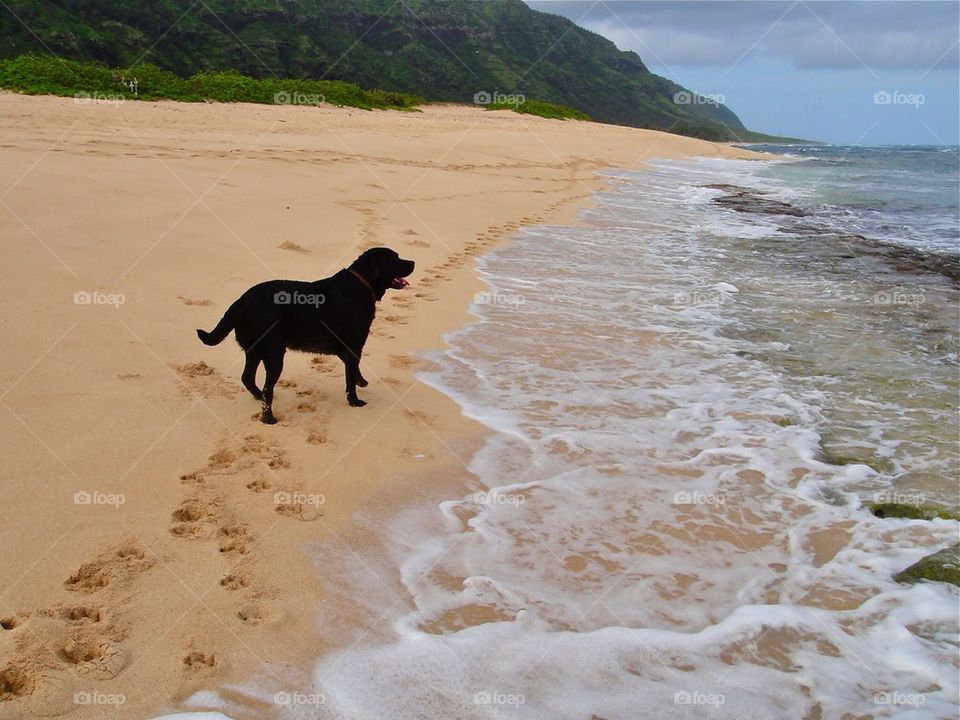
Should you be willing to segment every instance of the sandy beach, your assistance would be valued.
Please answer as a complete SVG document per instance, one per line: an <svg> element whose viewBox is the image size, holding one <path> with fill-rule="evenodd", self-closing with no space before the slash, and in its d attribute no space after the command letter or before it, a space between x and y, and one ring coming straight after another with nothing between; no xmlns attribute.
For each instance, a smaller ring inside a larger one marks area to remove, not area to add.
<svg viewBox="0 0 960 720"><path fill-rule="evenodd" d="M172 711L197 690L217 689L225 696L252 675L308 677L316 657L377 621L332 603L323 564L304 550L311 542L338 540L344 554L358 553L365 539L352 531L359 516L372 523L437 483L467 483L466 463L484 435L450 399L415 380L423 351L443 349L442 336L468 321L467 307L482 286L471 260L524 225L572 222L602 183L594 171L603 167L640 168L647 159L692 156L749 157L732 147L651 131L533 117L461 106L430 106L417 113L248 105L157 103L79 104L68 98L0 95L0 215L4 241L2 407L4 474L0 487L0 718L47 716L102 717L111 704L125 717L148 717ZM212 349L200 344L193 329L213 327L227 306L249 286L268 278L316 279L346 267L363 249L385 244L418 264L408 290L389 293L380 305L363 360L366 408L348 408L343 395L341 365L336 359L289 353L274 407L279 425L257 423L258 405L240 386L241 353L232 340ZM250 708L250 717L268 716L267 704ZM331 636L329 618L337 618L341 633Z"/></svg>

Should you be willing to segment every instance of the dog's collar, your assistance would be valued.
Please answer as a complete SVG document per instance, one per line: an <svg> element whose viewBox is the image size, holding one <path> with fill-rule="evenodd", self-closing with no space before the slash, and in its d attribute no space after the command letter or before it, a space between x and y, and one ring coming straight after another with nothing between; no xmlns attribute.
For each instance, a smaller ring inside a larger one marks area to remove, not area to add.
<svg viewBox="0 0 960 720"><path fill-rule="evenodd" d="M368 280L359 273L352 268L347 268L349 272L361 282L369 291L373 300L374 304L376 304L378 300L374 289Z"/></svg>

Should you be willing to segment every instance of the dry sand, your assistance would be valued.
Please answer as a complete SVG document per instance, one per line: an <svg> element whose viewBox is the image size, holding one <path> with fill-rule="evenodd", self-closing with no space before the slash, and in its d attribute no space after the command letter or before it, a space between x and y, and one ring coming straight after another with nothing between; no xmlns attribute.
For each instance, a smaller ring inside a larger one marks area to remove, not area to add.
<svg viewBox="0 0 960 720"><path fill-rule="evenodd" d="M330 602L331 578L306 550L307 543L340 539L344 555L360 551L364 539L351 531L359 518L374 519L439 482L462 485L470 479L465 464L483 436L481 427L463 418L457 404L415 380L419 352L443 347L442 335L465 323L467 305L482 285L473 273L473 258L526 223L571 223L600 183L594 171L601 166L636 168L651 157L750 155L734 148L655 132L450 106L409 113L323 108L171 103L79 104L69 99L0 94L0 223L3 245L2 481L0 485L0 719L69 713L78 718L104 717L121 701L119 717L145 717L176 708L191 692L270 675L307 688L314 657L374 622ZM387 245L418 263L409 288L382 301L364 357L366 409L346 406L339 361L290 353L274 407L281 424L269 428L255 421L259 405L239 385L241 354L232 340L208 349L194 336L194 327L210 328L248 285L275 277L310 279L328 276L374 245ZM323 615L337 618L341 633L331 633ZM270 711L251 707L251 718Z"/></svg>

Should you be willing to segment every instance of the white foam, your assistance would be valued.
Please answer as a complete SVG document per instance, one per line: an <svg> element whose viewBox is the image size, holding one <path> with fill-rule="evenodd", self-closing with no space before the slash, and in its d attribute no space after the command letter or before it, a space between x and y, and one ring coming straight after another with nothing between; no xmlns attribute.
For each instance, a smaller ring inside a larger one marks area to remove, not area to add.
<svg viewBox="0 0 960 720"><path fill-rule="evenodd" d="M757 164L707 160L657 163L641 176L616 172L622 192L606 194L583 228L531 228L515 244L484 257L479 265L494 294L524 301L474 305L478 322L447 337L451 347L421 379L454 397L468 414L496 432L469 465L481 482L461 498L438 498L435 506L401 510L380 533L388 554L358 564L345 557L336 583L381 621L364 641L320 660L313 683L325 699L311 718L582 718L686 717L751 718L860 715L927 718L956 717L958 589L943 584L899 585L890 576L924 555L957 540L958 523L879 520L863 508L862 487L882 487L886 479L865 464L833 465L823 461L819 428L834 387L790 383L763 358L792 351L793 342L752 330L747 312L794 311L783 302L848 303L827 283L764 268L740 248L728 260L725 247L771 229L748 222L721 228L700 184L743 181ZM320 549L327 573L343 552L333 547ZM754 182L780 198L788 195L771 177ZM389 579L395 576L410 601L399 603ZM878 403L862 411L888 415L894 408Z"/></svg>

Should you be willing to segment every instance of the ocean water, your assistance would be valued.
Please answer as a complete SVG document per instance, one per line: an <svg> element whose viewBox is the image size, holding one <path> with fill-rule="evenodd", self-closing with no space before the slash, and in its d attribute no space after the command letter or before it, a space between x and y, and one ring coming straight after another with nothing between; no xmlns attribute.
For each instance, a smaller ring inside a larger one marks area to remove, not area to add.
<svg viewBox="0 0 960 720"><path fill-rule="evenodd" d="M957 146L902 146L882 147L793 145L789 146L751 145L751 149L780 153L805 161L776 165L776 176L803 192L807 206L827 216L847 232L859 232L872 238L955 255L960 251L960 224L958 220L958 197L960 193L960 175Z"/></svg>
<svg viewBox="0 0 960 720"><path fill-rule="evenodd" d="M609 172L608 185L577 227L535 226L481 259L481 272L491 288L473 304L476 321L448 337L450 349L420 378L450 395L492 432L484 448L466 461L475 479L468 493L397 511L391 521L374 529L385 549L360 564L335 547L316 549L344 596L353 598L370 623L343 648L319 659L312 687L297 688L310 702L284 704L282 716L321 718L735 718L956 718L958 711L958 589L942 584L898 585L891 574L958 540L959 523L876 519L866 508L871 501L958 503L958 283L941 270L957 252L956 149L941 154L952 196L923 173L915 150L904 150L904 185L897 193L883 159L819 148L820 160L754 162L721 160L658 161L642 172ZM711 183L748 188L807 212L803 217L737 212L714 201L725 193ZM279 688L260 688L264 700Z"/></svg>

